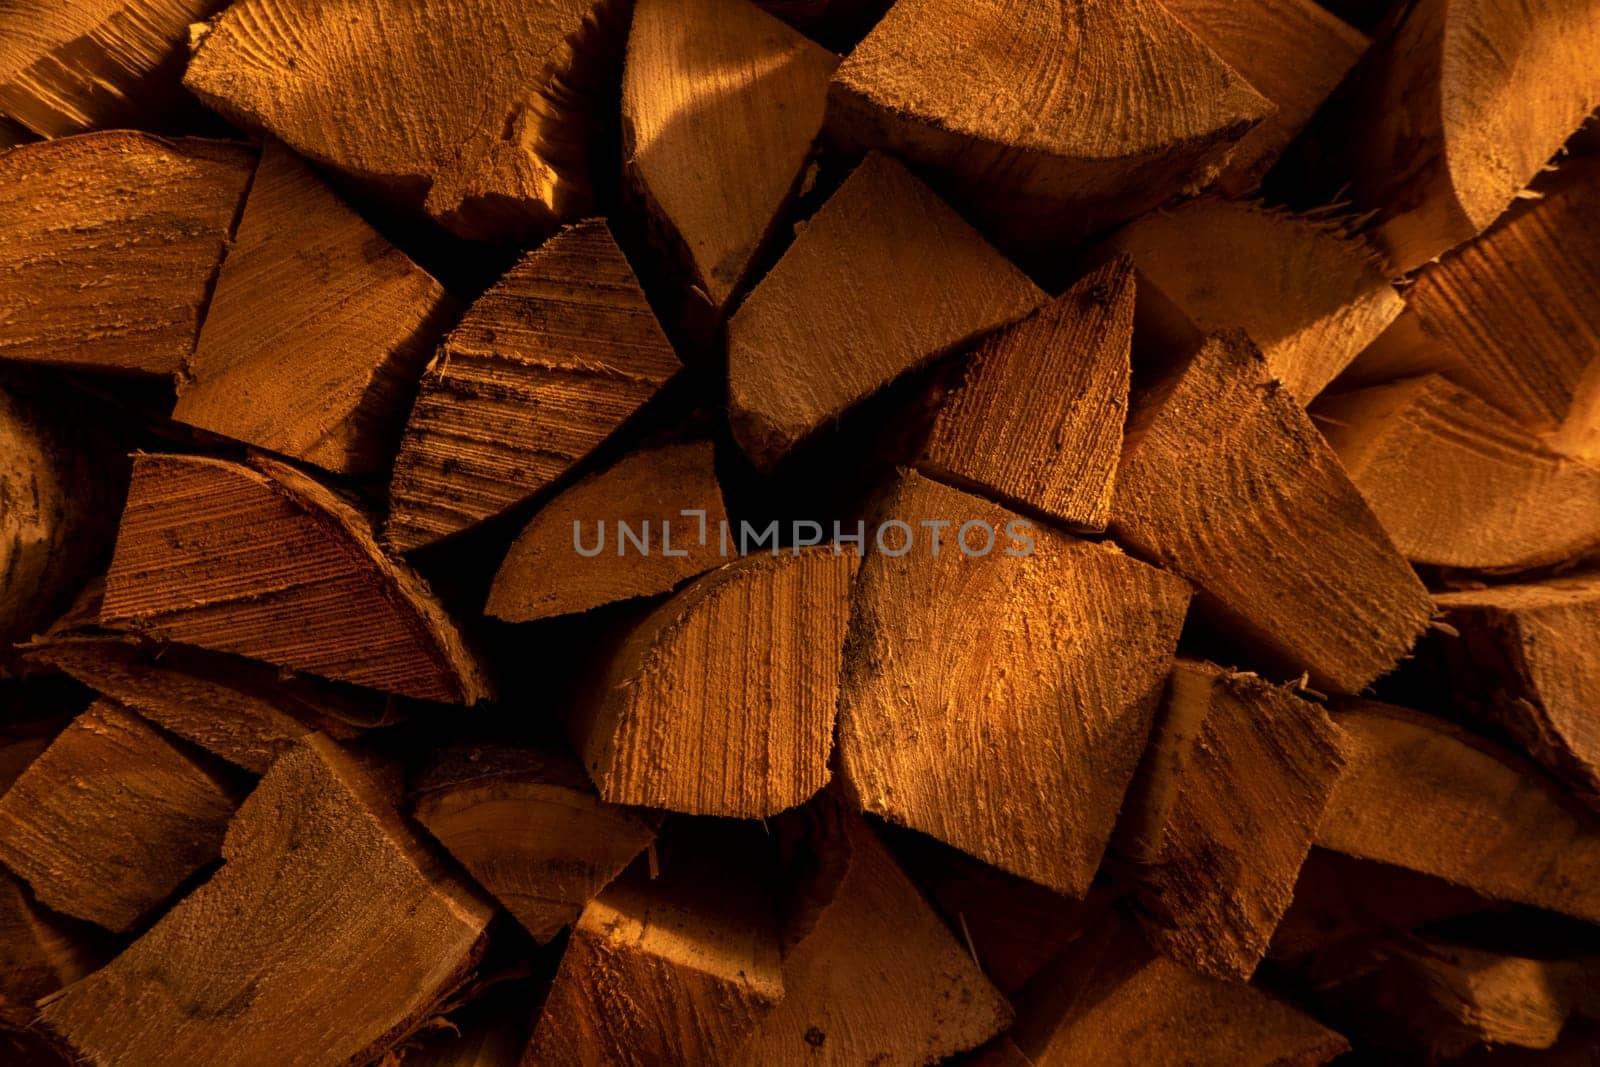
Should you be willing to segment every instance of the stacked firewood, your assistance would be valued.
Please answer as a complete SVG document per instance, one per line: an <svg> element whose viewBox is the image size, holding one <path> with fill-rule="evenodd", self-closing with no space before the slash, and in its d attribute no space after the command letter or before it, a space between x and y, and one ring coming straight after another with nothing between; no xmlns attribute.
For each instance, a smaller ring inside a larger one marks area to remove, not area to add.
<svg viewBox="0 0 1600 1067"><path fill-rule="evenodd" d="M1600 158L1588 118L1600 103L1600 0L15 0L0 4L0 1062L117 1065L973 1065L1600 1062Z"/></svg>

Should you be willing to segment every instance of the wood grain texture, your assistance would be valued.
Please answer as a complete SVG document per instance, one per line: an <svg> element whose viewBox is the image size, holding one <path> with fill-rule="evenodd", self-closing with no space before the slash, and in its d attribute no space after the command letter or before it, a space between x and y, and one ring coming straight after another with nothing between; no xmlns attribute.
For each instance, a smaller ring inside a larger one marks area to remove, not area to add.
<svg viewBox="0 0 1600 1067"><path fill-rule="evenodd" d="M1347 854L1403 867L1462 885L1490 898L1526 904L1594 922L1600 914L1600 825L1528 764L1446 722L1388 705L1365 703L1335 716L1348 736L1347 769L1337 785L1317 835L1317 845Z"/></svg>
<svg viewBox="0 0 1600 1067"><path fill-rule="evenodd" d="M732 855L697 849L662 852L660 877L652 879L631 875L611 885L585 907L572 936L522 1062L527 1067L555 1064L642 1067L668 1063L707 1064L729 1063L756 1025L785 996L772 903L749 869L740 867Z"/></svg>
<svg viewBox="0 0 1600 1067"><path fill-rule="evenodd" d="M577 760L555 747L472 746L449 749L434 756L413 787L415 818L519 921L537 943L545 944L576 920L582 908L655 839L651 822L627 809L600 802Z"/></svg>
<svg viewBox="0 0 1600 1067"><path fill-rule="evenodd" d="M309 733L322 732L341 740L358 736L361 726L382 724L384 707L338 698L303 679L284 679L277 668L231 657L216 656L180 646L165 646L154 652L121 635L76 636L51 634L24 647L25 660L57 669L171 733L253 774L263 774L287 746Z"/></svg>
<svg viewBox="0 0 1600 1067"><path fill-rule="evenodd" d="M1125 806L1114 848L1129 864L1128 877L1140 903L1139 916L1150 942L1169 957L1199 972L1226 979L1248 980L1266 953L1273 931L1290 905L1298 873L1310 851L1320 818L1342 766L1341 734L1323 709L1288 690L1199 661L1180 660L1173 670L1151 740Z"/></svg>
<svg viewBox="0 0 1600 1067"><path fill-rule="evenodd" d="M840 66L830 95L829 134L846 147L887 149L934 175L936 185L977 216L1002 247L1037 250L1073 243L1215 179L1232 145L1270 113L1273 106L1155 0L1125 0L1088 4L1037 4L1014 0L900 0Z"/></svg>
<svg viewBox="0 0 1600 1067"><path fill-rule="evenodd" d="M927 541L899 558L875 551L864 561L854 600L839 703L839 766L847 795L862 809L940 839L999 868L1075 897L1088 891L1145 742L1189 602L1186 584L1103 545L1082 542L1044 527L1033 527L1031 554L1006 555L1014 512L908 472L886 495L881 514L922 529L925 522L950 522L948 539L936 557ZM989 556L970 556L957 545L961 525L986 522L996 531L997 546Z"/></svg>
<svg viewBox="0 0 1600 1067"><path fill-rule="evenodd" d="M981 238L965 221L889 156L870 154L802 230L781 260L746 299L728 326L729 406L736 439L758 465L770 469L795 446L898 377L1023 315L1045 301L1047 296Z"/></svg>
<svg viewBox="0 0 1600 1067"><path fill-rule="evenodd" d="M417 380L456 307L442 286L375 231L280 143L270 141L263 150L235 237L223 263L194 351L181 372L174 419L343 474L365 474L387 469Z"/></svg>
<svg viewBox="0 0 1600 1067"><path fill-rule="evenodd" d="M591 209L590 158L598 104L615 72L626 10L604 0L537 0L531 3L450 1L418 5L404 0L358 3L352 0L243 0L230 6L204 33L183 81L203 102L239 125L272 133L301 155L404 207L421 212L461 237L524 244Z"/></svg>
<svg viewBox="0 0 1600 1067"><path fill-rule="evenodd" d="M186 113L186 97L180 86L189 25L207 18L223 6L222 0L9 0L0 11L0 113L44 137L58 137L97 128L120 127L152 128Z"/></svg>
<svg viewBox="0 0 1600 1067"><path fill-rule="evenodd" d="M107 626L258 659L283 667L419 699L471 704L489 694L489 682L455 626L418 576L380 552L364 516L329 490L289 466L261 458L251 467L216 459L170 455L142 455L135 458L133 481L107 583L101 618Z"/></svg>
<svg viewBox="0 0 1600 1067"><path fill-rule="evenodd" d="M494 578L484 613L513 623L581 612L623 600L667 592L686 580L722 564L719 532L727 516L714 464L714 447L709 440L642 449L583 479L541 508L511 547ZM645 552L623 539L622 524L637 538L642 530L650 548Z"/></svg>
<svg viewBox="0 0 1600 1067"><path fill-rule="evenodd" d="M1103 531L1108 519L1127 410L1135 303L1133 271L1125 260L1092 271L1058 298L1024 319L987 336L971 355L959 383L938 401L934 423L916 467L927 475L1044 516L1076 531Z"/></svg>
<svg viewBox="0 0 1600 1067"><path fill-rule="evenodd" d="M652 236L716 312L721 313L744 282L757 252L783 217L821 132L829 82L839 58L747 0L641 0L635 4L622 86L623 156L630 191L644 209Z"/></svg>
<svg viewBox="0 0 1600 1067"><path fill-rule="evenodd" d="M1370 46L1368 38L1314 0L1160 0L1161 4L1274 105L1272 112L1240 141L1217 180L1218 192L1234 197L1253 194L1263 176Z"/></svg>
<svg viewBox="0 0 1600 1067"><path fill-rule="evenodd" d="M860 558L854 550L819 547L747 556L695 580L636 624L609 657L591 695L568 720L568 731L603 799L613 803L639 804L692 814L763 818L804 802L827 784L851 585Z"/></svg>
<svg viewBox="0 0 1600 1067"><path fill-rule="evenodd" d="M657 324L637 280L603 220L591 219L563 231L526 256L468 309L425 374L395 462L385 537L398 550L407 551L460 531L506 510L561 476L636 412L680 368L676 355Z"/></svg>
<svg viewBox="0 0 1600 1067"><path fill-rule="evenodd" d="M1537 438L1464 389L1436 375L1339 395L1318 407L1317 413L1351 478L1401 552L1415 563L1494 572L1521 570L1571 559L1600 546L1600 469L1551 451Z"/></svg>
<svg viewBox="0 0 1600 1067"><path fill-rule="evenodd" d="M5 1030L21 1030L34 1023L37 1001L86 976L102 964L106 949L92 926L65 917L43 908L32 898L20 880L0 872L0 1026ZM30 1063L26 1058L12 1062Z"/></svg>
<svg viewBox="0 0 1600 1067"><path fill-rule="evenodd" d="M874 1064L883 1067L919 1067L975 1047L1007 1027L1012 1011L959 941L941 922L860 815L834 810L821 839L808 847L835 852L810 891L824 896L820 912L789 924L782 961L784 1000L764 1019L734 1062L751 1067L797 1064Z"/></svg>
<svg viewBox="0 0 1600 1067"><path fill-rule="evenodd" d="M1485 234L1421 272L1407 292L1408 302L1428 340L1439 348L1447 374L1548 440L1555 448L1592 462L1600 462L1600 253L1600 222L1592 208L1600 187L1600 157L1568 159L1548 182L1541 183L1542 199L1519 203Z"/></svg>
<svg viewBox="0 0 1600 1067"><path fill-rule="evenodd" d="M113 702L101 701L78 716L0 799L0 862L27 880L38 900L53 909L121 933L134 927L194 872L216 857L237 801L232 784L188 750Z"/></svg>
<svg viewBox="0 0 1600 1067"><path fill-rule="evenodd" d="M1331 131L1356 208L1378 212L1374 221L1378 241L1395 270L1411 271L1488 229L1600 102L1600 11L1584 0L1529 0L1511 5L1492 0L1426 0L1410 5L1396 29L1372 50L1353 76L1348 120Z"/></svg>
<svg viewBox="0 0 1600 1067"><path fill-rule="evenodd" d="M1349 1050L1349 1042L1294 1007L1255 987L1200 975L1150 950L1132 920L1111 918L1070 946L1018 1002L1019 1019L1009 1036L1031 1063L1053 1067L1164 1067L1198 1063L1225 1063L1259 1067L1316 1067Z"/></svg>
<svg viewBox="0 0 1600 1067"><path fill-rule="evenodd" d="M1537 959L1418 937L1380 936L1309 971L1320 1003L1368 1046L1414 1062L1451 1062L1482 1048L1548 1049L1555 1045L1573 1008L1573 997L1565 986L1573 966L1569 961Z"/></svg>
<svg viewBox="0 0 1600 1067"><path fill-rule="evenodd" d="M1140 342L1179 356L1194 350L1206 333L1236 327L1244 329L1265 354L1270 371L1302 402L1308 403L1394 321L1405 305L1374 260L1370 246L1326 221L1256 204L1205 197L1138 219L1109 239L1106 250L1131 256L1138 272Z"/></svg>
<svg viewBox="0 0 1600 1067"><path fill-rule="evenodd" d="M0 154L0 227L8 236L0 250L0 359L45 363L95 371L165 376L175 373L192 350L209 292L256 160L253 150L242 144L193 138L170 140L132 131L108 131L21 146Z"/></svg>
<svg viewBox="0 0 1600 1067"><path fill-rule="evenodd" d="M1585 572L1526 583L1436 594L1435 601L1452 633L1431 633L1425 648L1443 668L1456 705L1515 739L1520 749L1600 810L1600 719L1595 716L1594 695L1600 688L1600 574Z"/></svg>
<svg viewBox="0 0 1600 1067"><path fill-rule="evenodd" d="M1111 530L1129 549L1191 580L1200 589L1199 604L1289 678L1307 671L1319 689L1355 694L1406 654L1434 612L1425 589L1390 540L1296 399L1272 381L1264 358L1242 334L1230 333L1211 337L1192 360L1135 405L1121 464Z"/></svg>
<svg viewBox="0 0 1600 1067"><path fill-rule="evenodd" d="M0 658L8 658L10 645L32 635L68 604L77 584L102 558L112 538L119 492L127 471L117 441L77 422L72 397L7 376L0 378L0 650Z"/></svg>
<svg viewBox="0 0 1600 1067"><path fill-rule="evenodd" d="M59 994L42 1009L43 1025L84 1062L253 1067L264 1062L301 1065L370 1062L411 1033L462 982L476 961L492 908L457 875L443 867L393 807L393 799L352 757L325 738L313 736L281 757L241 807L223 842L224 865L109 965Z"/></svg>

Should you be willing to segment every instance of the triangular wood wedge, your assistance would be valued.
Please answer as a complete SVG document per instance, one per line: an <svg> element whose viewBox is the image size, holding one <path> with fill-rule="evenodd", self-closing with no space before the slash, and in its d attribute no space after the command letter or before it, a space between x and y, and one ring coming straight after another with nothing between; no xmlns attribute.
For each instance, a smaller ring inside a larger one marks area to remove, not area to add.
<svg viewBox="0 0 1600 1067"><path fill-rule="evenodd" d="M667 592L682 582L726 562L721 549L721 528L727 517L714 465L714 447L709 440L648 448L624 457L608 468L587 477L543 506L511 547L494 578L484 613L513 623L585 611L627 599Z"/></svg>
<svg viewBox="0 0 1600 1067"><path fill-rule="evenodd" d="M1252 203L1205 197L1134 221L1107 241L1106 249L1131 256L1138 273L1140 344L1178 357L1190 353L1209 331L1242 327L1262 350L1272 373L1307 404L1402 313L1404 302L1376 264L1370 246L1331 223Z"/></svg>
<svg viewBox="0 0 1600 1067"><path fill-rule="evenodd" d="M789 917L782 960L784 1000L762 1023L735 1063L757 1067L818 1062L908 1067L937 1062L977 1046L1003 1029L1011 1019L1010 1008L963 946L943 924L862 818L824 800L816 806L826 820L807 847L828 857L816 865L801 893L818 910Z"/></svg>
<svg viewBox="0 0 1600 1067"><path fill-rule="evenodd" d="M932 427L916 465L924 474L1042 515L1072 530L1101 531L1107 524L1127 410L1135 302L1132 270L1124 260L1093 271L1061 296L1024 319L986 336L962 367L960 381L938 398Z"/></svg>
<svg viewBox="0 0 1600 1067"><path fill-rule="evenodd" d="M537 942L546 943L576 920L582 908L654 840L654 828L646 818L598 800L581 766L566 752L551 746L502 746L453 747L434 758L413 787L415 817L522 925Z"/></svg>
<svg viewBox="0 0 1600 1067"><path fill-rule="evenodd" d="M37 904L18 879L0 871L0 1021L9 1032L29 1029L37 1015L37 1001L75 982L98 968L106 958L105 937L97 928L57 914ZM29 1064L37 1061L22 1057L8 1062ZM5 1038L0 1038L0 1055L6 1055ZM39 1063L51 1062L41 1057Z"/></svg>
<svg viewBox="0 0 1600 1067"><path fill-rule="evenodd" d="M1140 901L1140 918L1151 943L1171 958L1203 973L1234 980L1247 980L1265 955L1274 929L1290 905L1298 873L1311 848L1317 825L1342 766L1341 735L1322 707L1251 676L1232 674L1209 663L1182 659L1174 668L1152 737L1125 807L1114 848L1129 864L1128 875Z"/></svg>
<svg viewBox="0 0 1600 1067"><path fill-rule="evenodd" d="M78 716L0 798L0 861L27 881L39 901L50 908L121 933L132 928L200 867L215 859L238 799L231 782L201 756L112 702L100 701Z"/></svg>
<svg viewBox="0 0 1600 1067"><path fill-rule="evenodd" d="M192 350L209 293L256 160L254 150L242 144L193 138L170 140L132 131L105 131L22 146L0 154L0 228L8 237L0 246L0 286L6 313L0 316L0 358L58 365L93 371L167 376L177 372Z"/></svg>
<svg viewBox="0 0 1600 1067"><path fill-rule="evenodd" d="M421 836L395 811L392 799L367 770L330 740L314 736L283 755L240 809L223 840L224 865L109 965L59 994L42 1008L42 1024L76 1056L87 1062L205 1063L219 1067L255 1067L265 1062L371 1063L431 1017L467 976L478 958L493 909L462 878L435 859Z"/></svg>
<svg viewBox="0 0 1600 1067"><path fill-rule="evenodd" d="M1600 9L1584 0L1529 0L1511 5L1494 0L1418 0L1353 73L1344 121L1328 131L1327 141L1342 155L1349 196L1358 208L1376 212L1376 237L1396 271L1411 271L1484 231L1496 220L1600 104Z"/></svg>
<svg viewBox="0 0 1600 1067"><path fill-rule="evenodd" d="M1595 715L1594 694L1600 691L1600 573L1590 571L1528 583L1442 593L1434 597L1450 630L1433 632L1424 646L1442 667L1459 707L1511 736L1523 751L1580 794L1590 804L1600 810L1600 723Z"/></svg>
<svg viewBox="0 0 1600 1067"><path fill-rule="evenodd" d="M900 0L838 68L830 100L828 134L848 148L885 148L937 176L934 184L977 215L1002 247L1035 251L1070 244L1215 178L1233 144L1272 111L1272 105L1155 0L1110 0L1089 4L1015 5L1002 0Z"/></svg>
<svg viewBox="0 0 1600 1067"><path fill-rule="evenodd" d="M455 307L441 285L392 246L279 142L265 145L233 244L223 263L195 348L181 373L174 419L338 472L362 475L387 466L417 381Z"/></svg>
<svg viewBox="0 0 1600 1067"><path fill-rule="evenodd" d="M846 792L861 808L946 842L999 868L1075 897L1088 891L1147 738L1190 597L1186 583L1104 545L1087 543L1028 522L997 505L908 472L881 504L883 518L925 533L931 522L949 524L937 555L928 538L897 557L880 550L867 555L858 580L840 694L839 761Z"/></svg>
<svg viewBox="0 0 1600 1067"><path fill-rule="evenodd" d="M889 156L871 153L799 233L793 245L738 309L728 328L729 402L735 437L758 466L770 469L795 446L895 379L1025 314L1048 298L941 200Z"/></svg>
<svg viewBox="0 0 1600 1067"><path fill-rule="evenodd" d="M1600 546L1600 468L1549 451L1540 440L1467 391L1441 377L1431 376L1331 397L1316 408L1319 420L1350 476L1400 550L1414 563L1488 571L1515 571L1560 562Z"/></svg>
<svg viewBox="0 0 1600 1067"><path fill-rule="evenodd" d="M567 729L603 799L694 814L760 818L800 805L829 781L840 661L849 613L851 583L860 559L854 549L819 546L751 555L701 577L651 611L625 637L609 659L591 697L570 718Z"/></svg>
<svg viewBox="0 0 1600 1067"><path fill-rule="evenodd" d="M1135 403L1113 506L1112 533L1133 551L1187 578L1201 589L1197 604L1288 678L1308 672L1319 689L1355 694L1405 656L1434 613L1430 598L1297 400L1273 380L1264 358L1243 335L1234 331L1209 338L1191 361Z"/></svg>
<svg viewBox="0 0 1600 1067"><path fill-rule="evenodd" d="M829 82L839 58L747 0L640 0L635 5L623 78L623 152L630 189L647 215L652 234L716 314L729 303L796 190L821 129Z"/></svg>
<svg viewBox="0 0 1600 1067"><path fill-rule="evenodd" d="M180 85L190 24L204 20L226 4L224 0L20 0L7 4L0 18L0 113L49 138L93 129L126 126L151 129L150 123L165 123L195 107Z"/></svg>
<svg viewBox="0 0 1600 1067"><path fill-rule="evenodd" d="M681 366L656 321L635 276L603 220L593 219L568 228L525 257L469 308L425 374L394 467L386 539L400 551L412 550L495 516L556 480L634 414Z"/></svg>
<svg viewBox="0 0 1600 1067"><path fill-rule="evenodd" d="M610 886L585 907L570 939L522 1063L526 1067L565 1063L579 1067L607 1067L614 1064L725 1064L784 995L776 922L771 901L752 868L741 866L733 853L714 849L712 842L695 842L695 847L662 848L659 878L645 878L636 870Z"/></svg>
<svg viewBox="0 0 1600 1067"><path fill-rule="evenodd" d="M1289 1064L1316 1067L1350 1050L1347 1041L1298 1009L1253 986L1200 975L1150 950L1133 921L1113 916L1070 946L1018 1001L1018 1021L1009 1035L1031 1064L1064 1067L1170 1067L1200 1063L1225 1063L1242 1067L1276 1067Z"/></svg>
<svg viewBox="0 0 1600 1067"><path fill-rule="evenodd" d="M258 659L284 667L420 699L470 704L488 695L489 683L455 626L418 576L380 552L365 517L329 490L289 466L263 459L249 467L223 460L172 455L141 455L135 459L133 480L106 586L101 618L109 626Z"/></svg>
<svg viewBox="0 0 1600 1067"><path fill-rule="evenodd" d="M358 736L360 726L381 725L386 698L376 695L366 704L330 693L307 678L286 679L270 665L179 646L164 646L152 652L123 635L60 635L53 633L22 647L25 660L57 669L168 731L251 773L261 775L287 746L307 734L320 731L340 740Z"/></svg>
<svg viewBox="0 0 1600 1067"><path fill-rule="evenodd" d="M1551 910L1590 922L1600 921L1600 823L1527 763L1443 720L1387 705L1366 703L1334 717L1347 736L1347 770L1340 779L1317 834L1317 845L1356 857L1383 862L1440 878L1493 898Z"/></svg>
<svg viewBox="0 0 1600 1067"><path fill-rule="evenodd" d="M299 153L408 208L419 210L460 236L520 244L590 209L590 144L607 83L614 84L625 15L606 0L530 0L526 2L446 0L419 5L403 0L374 0L360 18L321 0L240 0L205 28L183 81L186 87L237 125L269 131Z"/></svg>
<svg viewBox="0 0 1600 1067"><path fill-rule="evenodd" d="M1557 449L1600 465L1600 242L1600 213L1593 208L1600 191L1600 158L1564 160L1557 174L1541 184L1541 199L1518 203L1486 234L1419 273L1406 297L1428 341L1442 350L1447 374L1547 439Z"/></svg>
<svg viewBox="0 0 1600 1067"><path fill-rule="evenodd" d="M1365 52L1371 41L1315 0L1159 0L1163 5L1275 106L1273 112L1239 142L1217 182L1217 190L1230 197L1254 193L1263 176Z"/></svg>

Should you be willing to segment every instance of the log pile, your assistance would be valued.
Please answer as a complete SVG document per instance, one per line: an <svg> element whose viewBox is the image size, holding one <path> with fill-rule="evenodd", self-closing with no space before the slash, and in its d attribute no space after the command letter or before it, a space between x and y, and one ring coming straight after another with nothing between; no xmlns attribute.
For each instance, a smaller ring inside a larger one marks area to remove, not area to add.
<svg viewBox="0 0 1600 1067"><path fill-rule="evenodd" d="M0 1064L361 1067L842 1067L1600 1062L1600 145L1600 0L28 0L0 4Z"/></svg>

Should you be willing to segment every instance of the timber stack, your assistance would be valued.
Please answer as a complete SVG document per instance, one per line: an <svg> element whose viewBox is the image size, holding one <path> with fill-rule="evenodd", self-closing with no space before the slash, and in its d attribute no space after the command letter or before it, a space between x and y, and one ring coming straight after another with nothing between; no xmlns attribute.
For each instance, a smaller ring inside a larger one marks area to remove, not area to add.
<svg viewBox="0 0 1600 1067"><path fill-rule="evenodd" d="M1600 1063L1600 130L1600 0L15 0L0 3L0 1062L58 1067L921 1067Z"/></svg>

